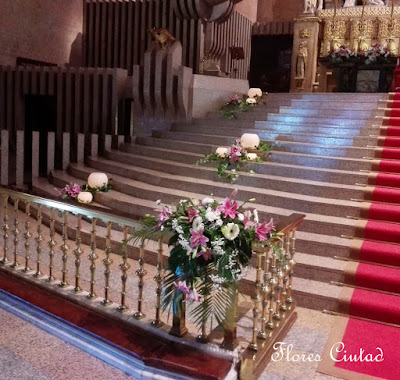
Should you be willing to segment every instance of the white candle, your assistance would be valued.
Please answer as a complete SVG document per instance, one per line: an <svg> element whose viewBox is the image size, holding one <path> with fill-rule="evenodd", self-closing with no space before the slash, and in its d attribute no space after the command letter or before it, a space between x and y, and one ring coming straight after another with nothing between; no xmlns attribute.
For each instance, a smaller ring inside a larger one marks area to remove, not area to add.
<svg viewBox="0 0 400 380"><path fill-rule="evenodd" d="M218 156L223 158L227 156L228 152L228 148L224 147L219 147L216 149L216 153Z"/></svg>
<svg viewBox="0 0 400 380"><path fill-rule="evenodd" d="M259 88L250 88L248 91L248 97L253 98L257 96L258 97L262 97L262 90Z"/></svg>
<svg viewBox="0 0 400 380"><path fill-rule="evenodd" d="M247 153L247 155L246 156L248 160L252 161L257 159L257 154L255 153Z"/></svg>
<svg viewBox="0 0 400 380"><path fill-rule="evenodd" d="M259 135L255 134L246 133L242 135L241 140L241 144L243 148L248 149L254 149L258 148L260 141Z"/></svg>
<svg viewBox="0 0 400 380"><path fill-rule="evenodd" d="M91 173L88 178L88 184L90 188L100 188L108 184L108 178L106 174L105 173L93 172L95 173Z"/></svg>
<svg viewBox="0 0 400 380"><path fill-rule="evenodd" d="M79 203L88 204L92 202L93 198L93 196L91 192L80 192L78 195L77 199Z"/></svg>

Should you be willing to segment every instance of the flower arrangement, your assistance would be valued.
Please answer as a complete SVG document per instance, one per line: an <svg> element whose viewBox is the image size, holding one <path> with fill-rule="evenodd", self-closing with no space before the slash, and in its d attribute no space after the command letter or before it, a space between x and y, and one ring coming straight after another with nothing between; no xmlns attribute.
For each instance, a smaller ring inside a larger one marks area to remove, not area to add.
<svg viewBox="0 0 400 380"><path fill-rule="evenodd" d="M395 56L391 52L389 48L382 45L378 43L374 43L369 49L365 50L361 50L356 53L354 49L350 49L343 45L336 49L329 52L327 56L323 57L323 60L327 61L332 65L344 63L358 62L359 63L368 65L377 62L384 63L390 62Z"/></svg>
<svg viewBox="0 0 400 380"><path fill-rule="evenodd" d="M238 113L247 112L251 108L257 106L261 104L265 104L264 99L264 95L260 89L256 89L250 88L248 94L241 97L236 95L228 99L228 101L219 109L218 113L223 117L227 119L236 119Z"/></svg>
<svg viewBox="0 0 400 380"><path fill-rule="evenodd" d="M142 228L136 232L132 238L136 242L146 239L160 239L166 235L170 236L168 245L173 247L170 253L166 269L167 273L164 281L163 302L164 310L171 306L178 296L187 302L198 302L202 304L193 307L191 313L196 323L200 324L209 318L214 318L221 325L233 300L231 296L235 294L236 285L245 273L253 253L252 244L276 247L268 239L280 236L274 232L274 223L272 219L268 222L260 222L256 208L245 206L248 202L253 203L255 199L239 204L235 199L237 191L233 191L230 197L221 202L209 197L200 200L194 199L180 201L176 208L164 205L158 217L147 215L141 221Z"/></svg>
<svg viewBox="0 0 400 380"><path fill-rule="evenodd" d="M272 150L272 146L260 141L257 135L244 134L241 139L237 139L234 144L229 147L218 147L215 153L208 154L196 163L199 164L205 164L211 162L215 162L218 164L217 169L218 178L225 178L234 183L239 177L238 172L242 170L247 164L255 162L263 162L268 154ZM250 147L246 142L245 136L256 136L255 145ZM254 174L254 171L250 171L251 174Z"/></svg>
<svg viewBox="0 0 400 380"><path fill-rule="evenodd" d="M93 198L93 194L97 192L107 192L111 190L111 185L106 175L103 173L92 173L88 178L88 183L81 185L75 183L73 184L68 184L63 188L59 192L59 196L64 199L76 201L80 203L90 203ZM96 174L98 178L101 178L101 182L96 181Z"/></svg>

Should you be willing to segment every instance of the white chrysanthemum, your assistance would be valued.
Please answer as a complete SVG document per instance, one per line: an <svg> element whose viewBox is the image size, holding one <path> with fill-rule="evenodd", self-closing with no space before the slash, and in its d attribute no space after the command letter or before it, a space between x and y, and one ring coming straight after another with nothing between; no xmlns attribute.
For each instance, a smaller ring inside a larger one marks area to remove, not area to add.
<svg viewBox="0 0 400 380"><path fill-rule="evenodd" d="M217 210L212 210L209 206L206 211L205 217L207 221L212 222L218 219L220 219L221 212Z"/></svg>
<svg viewBox="0 0 400 380"><path fill-rule="evenodd" d="M209 204L210 204L214 203L214 199L209 197L205 197L202 201L202 205L205 206Z"/></svg>
<svg viewBox="0 0 400 380"><path fill-rule="evenodd" d="M239 235L240 229L238 225L234 223L228 223L228 224L222 227L221 230L221 231L225 238L232 241L233 240Z"/></svg>
<svg viewBox="0 0 400 380"><path fill-rule="evenodd" d="M216 226L220 227L224 224L223 223L222 219L217 219L215 222Z"/></svg>
<svg viewBox="0 0 400 380"><path fill-rule="evenodd" d="M197 216L193 221L192 227L194 231L199 231L204 228L203 220L201 216Z"/></svg>

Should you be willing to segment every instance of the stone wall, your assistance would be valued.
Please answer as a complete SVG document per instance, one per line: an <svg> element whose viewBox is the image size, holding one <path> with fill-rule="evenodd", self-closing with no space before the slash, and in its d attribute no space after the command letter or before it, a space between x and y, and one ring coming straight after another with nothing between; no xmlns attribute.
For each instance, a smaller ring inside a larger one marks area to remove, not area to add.
<svg viewBox="0 0 400 380"><path fill-rule="evenodd" d="M244 0L242 1L236 5L235 10L243 15L252 21L255 22L257 21L257 16L258 0Z"/></svg>
<svg viewBox="0 0 400 380"><path fill-rule="evenodd" d="M283 21L291 21L302 13L304 4L303 0L288 0L284 1L278 0L258 0L258 20L256 20L260 22Z"/></svg>
<svg viewBox="0 0 400 380"><path fill-rule="evenodd" d="M0 23L1 27L0 40L0 65L15 65L16 58L20 57L57 64L61 65L70 62L74 65L81 65L81 40L83 13L83 0L0 0ZM73 48L71 57L71 45Z"/></svg>

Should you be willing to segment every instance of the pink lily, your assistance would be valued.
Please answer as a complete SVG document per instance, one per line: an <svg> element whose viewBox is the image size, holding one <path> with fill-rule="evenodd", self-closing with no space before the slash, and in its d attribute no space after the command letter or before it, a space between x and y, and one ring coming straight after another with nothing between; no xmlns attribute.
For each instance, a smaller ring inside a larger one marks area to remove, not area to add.
<svg viewBox="0 0 400 380"><path fill-rule="evenodd" d="M189 288L184 281L179 281L177 284L175 281L174 285L176 288L178 290L186 294L186 295L190 294L190 290Z"/></svg>
<svg viewBox="0 0 400 380"><path fill-rule="evenodd" d="M160 228L164 222L168 219L170 214L171 214L171 210L167 207L164 207L161 213L159 214L157 228Z"/></svg>
<svg viewBox="0 0 400 380"><path fill-rule="evenodd" d="M266 236L270 231L274 230L273 220L272 217L269 223L267 223L265 222L261 224L257 224L256 227L256 233L259 240L259 241L263 241L267 240L267 236Z"/></svg>
<svg viewBox="0 0 400 380"><path fill-rule="evenodd" d="M204 259L204 260L208 261L212 258L212 254L211 250L207 249L206 251L202 251L202 250L198 252L196 257L201 257L201 255Z"/></svg>
<svg viewBox="0 0 400 380"><path fill-rule="evenodd" d="M191 208L189 208L188 207L187 212L189 219L189 221L192 222L194 218L198 216L199 215L199 211Z"/></svg>
<svg viewBox="0 0 400 380"><path fill-rule="evenodd" d="M200 245L201 246L206 247L206 245L209 240L206 236L203 235L204 229L198 230L200 231L195 231L194 229L190 229L190 234L192 235L190 239L190 246L193 248L195 248Z"/></svg>
<svg viewBox="0 0 400 380"><path fill-rule="evenodd" d="M218 210L222 212L224 212L224 218L225 218L229 217L233 219L236 217L237 213L237 211L236 211L239 207L238 203L236 201L226 198L225 200L225 204L218 207Z"/></svg>
<svg viewBox="0 0 400 380"><path fill-rule="evenodd" d="M202 302L203 300L203 296L199 295L196 291L197 290L193 289L188 296L187 296L185 301L194 302Z"/></svg>

